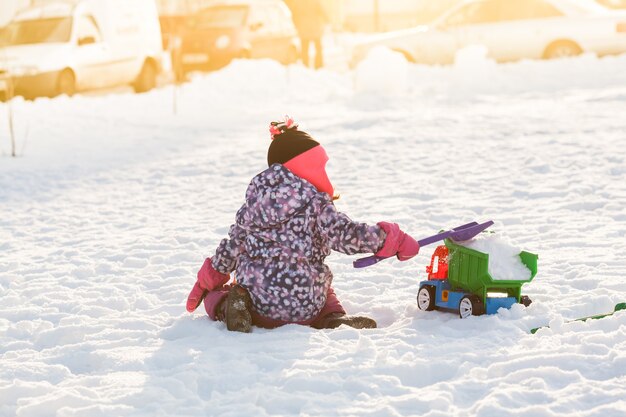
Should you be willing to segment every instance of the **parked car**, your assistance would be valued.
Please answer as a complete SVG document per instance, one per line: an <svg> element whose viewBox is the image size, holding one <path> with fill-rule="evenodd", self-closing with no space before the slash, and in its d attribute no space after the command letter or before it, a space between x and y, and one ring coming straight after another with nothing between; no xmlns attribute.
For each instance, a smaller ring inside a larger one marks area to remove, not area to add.
<svg viewBox="0 0 626 417"><path fill-rule="evenodd" d="M293 24L290 11L281 0L232 0L228 1L216 1L214 5L203 9L188 17L182 36L182 64L185 71L216 69L227 65L235 58L272 58L284 64L296 62L299 53L297 33Z"/></svg>
<svg viewBox="0 0 626 417"><path fill-rule="evenodd" d="M467 46L476 44L486 46L490 57L497 61L502 62L524 59L546 59L577 55L587 51L601 55L626 53L626 13L619 11L611 11L591 1L579 0L470 0L452 8L430 25L382 34L354 47L351 63L353 67L365 57L370 49L377 46L384 46L401 53L411 62L430 64L452 64L457 51Z"/></svg>
<svg viewBox="0 0 626 417"><path fill-rule="evenodd" d="M137 92L148 91L154 87L160 70L163 51L158 16L154 1L148 0L80 0L73 2L52 3L26 9L16 16L0 33L0 96L24 95L29 98L40 96L71 95L78 91L128 84L132 84Z"/></svg>

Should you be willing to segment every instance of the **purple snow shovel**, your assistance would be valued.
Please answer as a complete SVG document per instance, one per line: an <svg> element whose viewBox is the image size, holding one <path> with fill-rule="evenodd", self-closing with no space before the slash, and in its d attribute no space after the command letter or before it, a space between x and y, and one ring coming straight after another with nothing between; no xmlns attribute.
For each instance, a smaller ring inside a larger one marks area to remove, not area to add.
<svg viewBox="0 0 626 417"><path fill-rule="evenodd" d="M484 230L491 226L494 222L492 220L482 223L473 222L456 227L447 231L441 232L435 235L427 237L418 241L420 247L449 238L457 242L467 241L477 235ZM387 259L387 257L373 255L367 257L361 258L353 262L353 266L356 268L361 268L373 265L382 260Z"/></svg>

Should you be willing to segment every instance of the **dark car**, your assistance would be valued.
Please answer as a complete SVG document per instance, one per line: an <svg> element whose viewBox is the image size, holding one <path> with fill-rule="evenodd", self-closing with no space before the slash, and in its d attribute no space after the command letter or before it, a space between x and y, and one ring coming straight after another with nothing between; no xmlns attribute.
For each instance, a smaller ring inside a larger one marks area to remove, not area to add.
<svg viewBox="0 0 626 417"><path fill-rule="evenodd" d="M230 1L220 1L189 16L182 33L182 52L180 57L184 71L217 69L229 64L234 58L272 58L284 64L295 63L299 55L297 33L292 21L290 11L281 0L232 0Z"/></svg>

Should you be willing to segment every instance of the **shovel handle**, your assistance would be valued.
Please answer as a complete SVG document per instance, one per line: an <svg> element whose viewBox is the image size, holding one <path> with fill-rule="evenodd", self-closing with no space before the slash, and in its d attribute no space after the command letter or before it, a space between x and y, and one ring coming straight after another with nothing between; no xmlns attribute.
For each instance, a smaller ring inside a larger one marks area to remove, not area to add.
<svg viewBox="0 0 626 417"><path fill-rule="evenodd" d="M354 261L353 262L353 267L356 268L361 268L370 266L375 264L387 258L388 257L384 257L373 255L370 256L358 259Z"/></svg>
<svg viewBox="0 0 626 417"><path fill-rule="evenodd" d="M383 257L375 255L372 255L367 257L361 258L353 261L353 268L362 268L371 266L385 259L387 259L390 257ZM420 247L442 240L450 236L451 232L448 231L422 239L417 242Z"/></svg>

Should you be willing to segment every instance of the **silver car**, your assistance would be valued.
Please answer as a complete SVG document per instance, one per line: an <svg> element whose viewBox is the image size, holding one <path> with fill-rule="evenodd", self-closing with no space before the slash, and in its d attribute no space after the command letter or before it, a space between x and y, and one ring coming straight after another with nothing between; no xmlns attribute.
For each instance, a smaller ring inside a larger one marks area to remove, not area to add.
<svg viewBox="0 0 626 417"><path fill-rule="evenodd" d="M522 59L546 59L577 55L586 52L593 52L600 56L626 52L626 13L607 9L589 0L472 0L461 3L447 12L430 25L376 35L354 47L351 62L352 67L364 59L370 50L377 46L384 46L401 53L411 62L430 64L452 64L457 51L471 45L484 45L488 50L489 57L500 62L512 61Z"/></svg>

